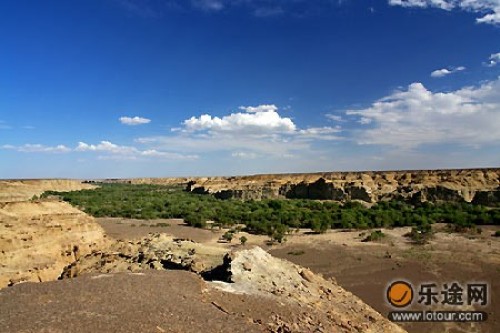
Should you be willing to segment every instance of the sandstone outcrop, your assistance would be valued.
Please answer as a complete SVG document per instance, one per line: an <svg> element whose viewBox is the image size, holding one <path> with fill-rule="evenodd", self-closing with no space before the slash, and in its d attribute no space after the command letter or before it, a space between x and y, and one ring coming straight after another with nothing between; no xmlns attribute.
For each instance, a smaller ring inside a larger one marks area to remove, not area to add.
<svg viewBox="0 0 500 333"><path fill-rule="evenodd" d="M103 246L106 242L103 230L92 218L67 203L59 202L11 202L9 203L0 203L0 288L18 283L31 281L38 282L54 280L58 278L65 266L76 260L81 256L89 253L94 249Z"/></svg>
<svg viewBox="0 0 500 333"><path fill-rule="evenodd" d="M370 203L386 200L427 201L480 202L491 205L499 205L500 198L500 168L484 169L398 171L348 172L333 172L302 174L283 174L225 177L148 178L121 180L116 181L138 184L142 183L185 186L187 190L195 193L206 194L210 193L221 199L235 198L242 199L296 198L341 201L358 200Z"/></svg>
<svg viewBox="0 0 500 333"><path fill-rule="evenodd" d="M252 295L268 298L272 298L281 303L291 303L301 306L303 313L314 314L315 320L311 318L298 318L290 322L282 322L280 327L275 328L277 332L314 332L320 327L322 332L364 332L369 333L382 332L403 333L403 329L387 320L357 297L341 287L333 280L327 280L307 269L281 259L275 258L258 246L252 249L237 251L226 256L223 265L219 270L219 277L224 277L224 271L226 281L218 281L212 282L217 288L229 292Z"/></svg>
<svg viewBox="0 0 500 333"><path fill-rule="evenodd" d="M272 332L312 332L319 328L324 332L406 332L398 326L390 322L351 293L345 290L332 280L327 280L307 269L281 259L275 258L259 247L227 253L222 248L203 245L188 241L175 239L165 234L153 234L138 241L119 242L102 251L96 251L80 258L65 269L61 279L71 278L84 274L100 273L109 274L129 272L138 273L150 270L182 270L195 272L208 283L207 287L228 293L266 299L266 303L287 304L300 310L300 315L287 318L274 318L267 328ZM227 311L215 303L222 311Z"/></svg>
<svg viewBox="0 0 500 333"><path fill-rule="evenodd" d="M56 179L54 180L0 180L0 202L4 202L25 201L30 200L34 195L39 196L46 191L73 191L85 189L93 189L95 186L83 183L77 180Z"/></svg>
<svg viewBox="0 0 500 333"><path fill-rule="evenodd" d="M156 233L144 238L133 241L116 241L108 247L97 250L79 258L65 268L60 278L71 278L88 273L112 273L129 271L134 272L151 269L156 270L167 270L171 269L192 271L200 274L221 265L226 252L225 248L203 245L187 240L175 239L171 236L163 233Z"/></svg>

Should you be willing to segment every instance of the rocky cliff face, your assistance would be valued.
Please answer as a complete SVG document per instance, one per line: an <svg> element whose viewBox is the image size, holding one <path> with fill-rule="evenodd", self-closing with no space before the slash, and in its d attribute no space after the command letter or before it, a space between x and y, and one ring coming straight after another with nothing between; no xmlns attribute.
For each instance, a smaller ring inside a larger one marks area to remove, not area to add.
<svg viewBox="0 0 500 333"><path fill-rule="evenodd" d="M0 288L22 282L35 282L50 281L58 278L65 266L105 243L104 233L101 227L90 217L66 203L58 202L13 202L0 204Z"/></svg>
<svg viewBox="0 0 500 333"><path fill-rule="evenodd" d="M30 199L35 195L39 196L41 194L46 191L74 191L84 189L92 189L96 187L89 184L85 184L80 181L76 180L56 179L58 180L0 180L0 202L5 202L26 201Z"/></svg>
<svg viewBox="0 0 500 333"><path fill-rule="evenodd" d="M78 181L68 180L23 180L21 181L0 181L0 288L22 282L33 281L37 282L54 280L58 278L65 266L74 261L81 256L89 253L94 249L106 243L103 229L89 216L66 203L49 201L40 202L27 200L48 190L68 191L95 187Z"/></svg>
<svg viewBox="0 0 500 333"><path fill-rule="evenodd" d="M500 203L500 168L490 169L434 170L404 171L356 172L334 172L303 174L283 174L228 177L170 178L156 178L133 179L127 181L131 183L145 183L171 185L184 185L190 191L197 193L209 193L223 199L233 198L242 199L295 198L343 201L358 200L370 203L386 200L425 201L436 201L473 202L488 205L496 205Z"/></svg>

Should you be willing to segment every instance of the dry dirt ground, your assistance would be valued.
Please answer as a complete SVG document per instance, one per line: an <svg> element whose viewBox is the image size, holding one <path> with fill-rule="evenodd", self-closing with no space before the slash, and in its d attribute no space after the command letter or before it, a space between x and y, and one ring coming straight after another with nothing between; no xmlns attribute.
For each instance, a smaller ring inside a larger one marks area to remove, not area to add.
<svg viewBox="0 0 500 333"><path fill-rule="evenodd" d="M158 271L151 270L139 273L122 273L82 276L76 279L72 279L42 283L24 283L0 291L0 331L5 332L136 332L184 332L188 333L209 332L265 332L269 322L275 322L277 317L291 319L301 311L289 305L276 308L276 302L263 298L247 295L243 296L205 288L196 274L185 271Z"/></svg>
<svg viewBox="0 0 500 333"><path fill-rule="evenodd" d="M476 324L440 324L436 323L402 324L409 332L470 332L493 333L500 332L500 283L500 240L490 235L500 227L484 227L481 235L453 234L438 232L429 244L422 246L411 244L403 235L410 229L402 228L382 231L388 235L382 242L361 242L360 231L333 231L320 235L309 234L305 229L289 236L286 244L270 246L266 245L267 237L238 233L232 243L219 243L218 240L225 230L205 230L195 229L184 225L181 220L160 220L148 221L117 219L97 219L108 235L120 239L129 239L143 236L151 232L166 232L183 239L188 239L207 244L216 244L223 247L241 247L238 240L243 234L249 239L246 246L259 245L275 256L280 257L309 268L314 272L336 279L341 286L357 295L365 302L384 315L391 311L385 299L386 286L392 281L400 279L408 280L414 284L433 282L439 284L457 281L465 285L469 282L478 281L490 283L490 303L487 307L477 309L486 311L490 317L486 323ZM158 227L157 223L168 223L169 226Z"/></svg>

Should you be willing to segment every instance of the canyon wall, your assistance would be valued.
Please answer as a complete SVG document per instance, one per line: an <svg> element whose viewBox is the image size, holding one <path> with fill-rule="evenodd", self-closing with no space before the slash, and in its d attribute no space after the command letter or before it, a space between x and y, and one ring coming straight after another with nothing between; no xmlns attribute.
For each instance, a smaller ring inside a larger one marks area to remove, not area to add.
<svg viewBox="0 0 500 333"><path fill-rule="evenodd" d="M202 194L212 194L221 199L233 198L246 200L251 199L290 198L344 201L357 200L369 203L391 200L418 201L435 201L472 202L487 205L496 205L500 203L500 168L483 169L390 171L346 172L332 172L301 174L274 174L226 177L147 178L120 180L135 184L183 185L189 191Z"/></svg>
<svg viewBox="0 0 500 333"><path fill-rule="evenodd" d="M64 191L95 188L94 186L83 184L79 181L67 180L17 180L13 181L0 181L0 289L7 286L23 282L38 282L55 280L59 277L65 267L83 255L89 254L95 249L101 247L106 241L103 229L89 216L67 203L55 201L45 201L29 200L35 195L39 195L47 190L55 190Z"/></svg>
<svg viewBox="0 0 500 333"><path fill-rule="evenodd" d="M26 201L32 198L34 195L39 196L46 191L73 191L85 189L93 189L95 186L83 183L79 180L57 179L51 180L0 180L0 202L7 202Z"/></svg>

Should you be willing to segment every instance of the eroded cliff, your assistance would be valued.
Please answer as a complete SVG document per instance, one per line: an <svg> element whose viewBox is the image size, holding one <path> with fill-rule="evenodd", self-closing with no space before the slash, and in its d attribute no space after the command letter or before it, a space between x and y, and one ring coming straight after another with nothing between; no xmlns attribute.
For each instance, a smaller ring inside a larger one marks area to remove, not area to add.
<svg viewBox="0 0 500 333"><path fill-rule="evenodd" d="M500 168L495 168L485 169L396 171L344 172L333 172L302 174L278 174L226 177L151 178L147 178L123 180L134 184L145 184L183 185L190 191L197 193L209 193L223 199L232 198L244 199L295 198L343 201L358 200L370 203L384 200L473 202L488 205L497 205L500 201Z"/></svg>
<svg viewBox="0 0 500 333"><path fill-rule="evenodd" d="M51 180L0 180L0 202L5 202L26 201L30 199L34 196L38 196L46 191L73 191L85 189L93 189L95 186L83 183L77 180L59 179L55 179Z"/></svg>

